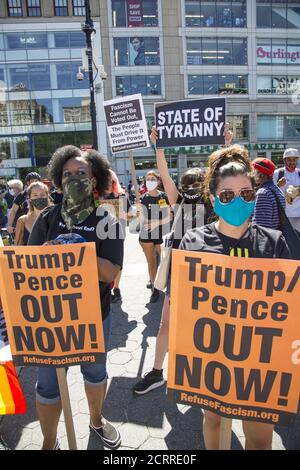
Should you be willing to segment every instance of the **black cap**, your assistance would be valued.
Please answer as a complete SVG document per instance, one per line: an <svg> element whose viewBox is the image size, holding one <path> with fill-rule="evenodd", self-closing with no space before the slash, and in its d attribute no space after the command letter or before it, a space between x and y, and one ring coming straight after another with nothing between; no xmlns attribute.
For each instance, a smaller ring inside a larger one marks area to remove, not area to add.
<svg viewBox="0 0 300 470"><path fill-rule="evenodd" d="M40 181L41 180L41 176L36 172L31 172L27 174L25 178L25 183L27 183L31 180L36 180Z"/></svg>

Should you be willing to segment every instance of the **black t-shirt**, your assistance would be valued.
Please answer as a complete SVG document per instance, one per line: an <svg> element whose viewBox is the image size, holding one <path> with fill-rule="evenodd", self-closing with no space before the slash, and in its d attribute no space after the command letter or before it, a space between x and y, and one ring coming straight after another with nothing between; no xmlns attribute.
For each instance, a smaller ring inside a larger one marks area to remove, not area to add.
<svg viewBox="0 0 300 470"><path fill-rule="evenodd" d="M27 201L28 195L27 190L24 190L16 196L13 202L14 205L15 203L18 207L18 209L16 213L15 218L13 222L13 226L15 227L18 219L20 217L23 215L27 214L29 208L28 205L28 199Z"/></svg>
<svg viewBox="0 0 300 470"><path fill-rule="evenodd" d="M147 209L143 211L144 217L144 223L161 220L169 216L169 202L166 193L160 191L157 196L151 196L147 191L141 198L141 204ZM140 240L161 240L163 235L164 235L170 231L167 226L160 225L158 228L151 232L148 232L147 228L143 224L140 231Z"/></svg>
<svg viewBox="0 0 300 470"><path fill-rule="evenodd" d="M108 260L112 263L121 267L123 263L123 249L124 241L119 234L119 223L111 214L101 215L96 215L97 209L81 224L74 226L72 232L80 235L88 242L95 242L97 256ZM47 208L43 211L36 221L33 227L29 238L28 245L42 245L47 241L54 240L58 235L63 234L70 233L65 224L61 216L61 203ZM108 316L110 309L110 283L99 282L102 313L103 320ZM97 235L96 228L99 235L100 222L104 232L110 235L104 239L100 239Z"/></svg>
<svg viewBox="0 0 300 470"><path fill-rule="evenodd" d="M184 250L193 251L208 252L240 257L261 258L272 258L291 259L290 252L283 236L280 231L265 228L254 224L250 224L248 229L242 238L236 239L226 236L217 231L214 223L195 229L187 232L180 245L180 249Z"/></svg>
<svg viewBox="0 0 300 470"><path fill-rule="evenodd" d="M173 243L172 247L175 249L179 248L180 243L185 233L189 230L191 230L197 227L200 227L211 222L213 214L213 210L211 204L209 200L200 199L197 203L189 203L183 202L183 196L179 193L176 203L177 207L174 216L175 218L178 210L182 212L174 228L174 236ZM183 204L180 209L179 205Z"/></svg>

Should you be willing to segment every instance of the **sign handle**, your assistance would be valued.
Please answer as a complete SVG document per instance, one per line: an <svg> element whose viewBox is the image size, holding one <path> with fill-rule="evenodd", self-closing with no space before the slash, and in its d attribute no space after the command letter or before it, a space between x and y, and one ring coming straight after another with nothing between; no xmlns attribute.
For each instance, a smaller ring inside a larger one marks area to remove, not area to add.
<svg viewBox="0 0 300 470"><path fill-rule="evenodd" d="M69 393L66 376L66 372L65 368L57 368L56 370L58 381L61 399L64 417L67 435L69 450L77 450L77 445L76 440L73 420L72 415L72 411L70 401Z"/></svg>
<svg viewBox="0 0 300 470"><path fill-rule="evenodd" d="M136 198L137 202L140 202L140 197L136 174L135 165L133 155L133 151L128 151L131 168L132 179L135 191Z"/></svg>
<svg viewBox="0 0 300 470"><path fill-rule="evenodd" d="M231 436L232 420L230 419L221 417L220 429L219 446L219 450L230 450L231 448Z"/></svg>

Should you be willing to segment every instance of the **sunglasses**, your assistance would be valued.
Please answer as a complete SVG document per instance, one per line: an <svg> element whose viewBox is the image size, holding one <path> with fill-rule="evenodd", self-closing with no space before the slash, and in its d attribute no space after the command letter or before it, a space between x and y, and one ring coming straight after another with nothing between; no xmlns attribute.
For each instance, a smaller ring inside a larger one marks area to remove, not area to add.
<svg viewBox="0 0 300 470"><path fill-rule="evenodd" d="M227 204L234 200L236 197L240 196L242 200L248 203L253 202L256 198L256 194L255 190L251 189L242 189L242 190L237 193L239 194L237 194L232 190L225 190L221 191L219 195L217 195L217 196L219 200L222 204Z"/></svg>

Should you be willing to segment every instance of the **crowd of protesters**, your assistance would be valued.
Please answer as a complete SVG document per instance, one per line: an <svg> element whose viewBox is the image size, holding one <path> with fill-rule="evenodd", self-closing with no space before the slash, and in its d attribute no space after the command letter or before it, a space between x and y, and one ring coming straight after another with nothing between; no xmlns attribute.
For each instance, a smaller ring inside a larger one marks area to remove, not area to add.
<svg viewBox="0 0 300 470"><path fill-rule="evenodd" d="M283 155L284 167L277 169L273 162L266 158L258 158L251 162L248 151L240 145L232 145L232 134L227 127L225 133L226 145L209 157L207 171L197 168L187 170L181 177L178 188L172 178L162 149L156 149L157 168L159 172L149 171L140 183L140 202L137 202L132 180L125 189L105 158L93 150L83 152L73 146L65 146L55 152L49 164L49 177L53 185L52 193L42 181L40 175L34 172L28 174L25 179L25 190L21 181L12 180L0 187L0 223L14 238L16 244L40 245L52 243L60 235L72 232L96 244L97 259L105 346L107 351L112 323L111 302L121 302L122 298L119 286L123 263L123 248L127 221L134 218L139 219L139 242L147 261L149 280L146 287L151 289L150 302L156 302L161 294L155 286L161 245L174 220L178 220L171 246L175 249L210 252L231 256L262 258L291 258L288 244L281 232L280 205L295 228L300 230L300 171L296 168L299 157L298 149L287 149ZM103 417L102 411L106 393L107 375L106 364L81 365L90 417L90 428L107 447L114 449L120 445L121 437L117 428ZM60 449L57 430L61 412L61 403L55 368L42 366L38 371L36 390L36 405L44 440L42 449ZM157 338L153 369L134 385L133 392L141 396L164 384L163 364L168 348L171 276L169 276L162 309L161 322ZM244 421L247 449L271 449L273 425ZM220 417L212 412L206 410L203 428L206 449L218 449ZM104 216L108 219L109 230L114 236L101 237L95 228ZM116 217L108 211L99 212L98 208L114 200L120 202ZM152 144L156 142L157 134L154 128L151 135Z"/></svg>

